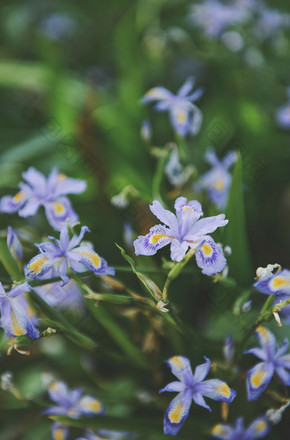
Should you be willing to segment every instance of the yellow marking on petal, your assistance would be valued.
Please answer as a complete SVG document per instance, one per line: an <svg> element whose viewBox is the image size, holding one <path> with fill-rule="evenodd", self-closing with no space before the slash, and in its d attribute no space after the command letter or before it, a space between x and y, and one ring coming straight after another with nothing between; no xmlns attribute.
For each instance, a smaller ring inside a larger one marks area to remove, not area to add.
<svg viewBox="0 0 290 440"><path fill-rule="evenodd" d="M182 123L186 120L186 112L182 110L179 110L177 113L177 120Z"/></svg>
<svg viewBox="0 0 290 440"><path fill-rule="evenodd" d="M65 208L64 205L59 202L54 202L53 205L54 210L56 213L57 214L63 214L65 212Z"/></svg>
<svg viewBox="0 0 290 440"><path fill-rule="evenodd" d="M153 234L150 238L150 242L154 244L158 243L162 238L169 237L165 234Z"/></svg>
<svg viewBox="0 0 290 440"><path fill-rule="evenodd" d="M211 246L206 243L205 242L202 246L202 250L205 256L209 256L213 251L211 247Z"/></svg>
<svg viewBox="0 0 290 440"><path fill-rule="evenodd" d="M224 181L222 179L218 179L215 184L215 189L219 191L223 190L225 186Z"/></svg>
<svg viewBox="0 0 290 440"><path fill-rule="evenodd" d="M183 369L184 367L183 363L182 362L178 356L175 356L170 359L170 363L172 363L179 369Z"/></svg>
<svg viewBox="0 0 290 440"><path fill-rule="evenodd" d="M265 429L267 426L266 422L263 420L259 422L258 422L254 429L255 432L259 432L265 430Z"/></svg>
<svg viewBox="0 0 290 440"><path fill-rule="evenodd" d="M21 328L15 316L14 312L12 312L11 315L12 324L13 328L13 332L16 336L20 336L25 334L25 329Z"/></svg>
<svg viewBox="0 0 290 440"><path fill-rule="evenodd" d="M220 393L226 397L230 397L230 389L228 385L227 384L223 384L219 386L216 391Z"/></svg>
<svg viewBox="0 0 290 440"><path fill-rule="evenodd" d="M258 326L256 330L268 343L269 339L269 335L268 332L266 328L262 326Z"/></svg>
<svg viewBox="0 0 290 440"><path fill-rule="evenodd" d="M96 266L98 269L101 265L101 258L93 251L89 251L90 250L86 251L79 251L78 253L87 257L91 260L95 267Z"/></svg>
<svg viewBox="0 0 290 440"><path fill-rule="evenodd" d="M177 406L170 411L168 415L169 418L172 423L176 423L180 422L181 419L183 414L183 405L180 401Z"/></svg>
<svg viewBox="0 0 290 440"><path fill-rule="evenodd" d="M215 425L212 429L211 433L215 435L220 435L222 436L227 434L227 432L221 424L217 424L219 425Z"/></svg>
<svg viewBox="0 0 290 440"><path fill-rule="evenodd" d="M193 208L187 205L182 208L183 212L188 212L189 210L190 213L193 212Z"/></svg>
<svg viewBox="0 0 290 440"><path fill-rule="evenodd" d="M283 278L279 276L277 276L271 280L271 286L274 290L278 290L280 288L284 286L290 286L290 280Z"/></svg>
<svg viewBox="0 0 290 440"><path fill-rule="evenodd" d="M33 262L28 266L29 270L30 270L36 273L39 272L42 266L47 260L47 258L43 256L39 258Z"/></svg>
<svg viewBox="0 0 290 440"><path fill-rule="evenodd" d="M267 371L262 370L258 371L258 372L251 376L250 380L252 385L256 388L257 388L262 384L264 376L265 376L266 372Z"/></svg>
<svg viewBox="0 0 290 440"><path fill-rule="evenodd" d="M13 198L14 201L17 202L18 202L24 198L25 194L22 192L18 192Z"/></svg>
<svg viewBox="0 0 290 440"><path fill-rule="evenodd" d="M60 173L57 179L59 181L61 181L68 176L64 175L66 174L61 173L61 175Z"/></svg>
<svg viewBox="0 0 290 440"><path fill-rule="evenodd" d="M90 401L92 402L88 402L83 405L84 410L85 409L88 409L93 411L95 412L99 412L101 410L102 406L100 402L98 401Z"/></svg>
<svg viewBox="0 0 290 440"><path fill-rule="evenodd" d="M65 436L65 434L64 429L60 427L60 428L55 429L53 433L53 439L56 440L64 440Z"/></svg>

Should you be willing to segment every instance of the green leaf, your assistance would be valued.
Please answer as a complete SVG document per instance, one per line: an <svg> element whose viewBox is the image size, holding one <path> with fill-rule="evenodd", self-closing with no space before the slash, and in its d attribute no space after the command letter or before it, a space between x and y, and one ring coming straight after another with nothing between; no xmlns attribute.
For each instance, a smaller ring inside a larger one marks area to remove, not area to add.
<svg viewBox="0 0 290 440"><path fill-rule="evenodd" d="M121 252L121 254L125 260L129 263L133 271L145 287L148 292L154 297L156 301L160 301L162 298L162 294L160 290L156 284L149 278L140 272L136 270L134 261L133 260L130 256L128 256L123 248L117 244L116 245Z"/></svg>
<svg viewBox="0 0 290 440"><path fill-rule="evenodd" d="M229 272L230 276L237 280L240 284L245 285L251 283L253 277L251 269L251 265L246 226L244 200L243 191L242 168L242 161L240 153L234 169L234 171L226 211L226 217L229 221L228 225L224 228L224 244L230 246L232 250L232 254L228 258Z"/></svg>
<svg viewBox="0 0 290 440"><path fill-rule="evenodd" d="M58 327L65 333L67 337L77 344L85 348L90 349L95 348L96 344L91 338L85 335L79 331L73 326L69 323L67 319L59 312L46 303L43 299L32 290L29 295L29 296L33 301L34 304L38 306L41 311L47 318L51 319L55 323L57 323Z"/></svg>

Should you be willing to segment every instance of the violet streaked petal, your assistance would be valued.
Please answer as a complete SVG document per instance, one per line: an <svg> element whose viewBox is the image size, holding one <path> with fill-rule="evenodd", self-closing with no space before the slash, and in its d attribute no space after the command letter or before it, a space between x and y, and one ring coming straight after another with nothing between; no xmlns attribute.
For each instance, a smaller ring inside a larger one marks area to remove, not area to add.
<svg viewBox="0 0 290 440"><path fill-rule="evenodd" d="M205 362L204 364L198 365L195 369L194 375L193 378L193 382L196 383L203 381L208 374L210 369L211 362L208 358L204 356Z"/></svg>
<svg viewBox="0 0 290 440"><path fill-rule="evenodd" d="M178 228L178 221L176 217L173 213L169 211L164 208L163 207L160 202L155 200L156 201L153 201L152 205L149 206L152 213L163 223L173 230L177 230Z"/></svg>
<svg viewBox="0 0 290 440"><path fill-rule="evenodd" d="M25 274L26 278L34 279L38 277L40 277L46 274L49 270L54 268L55 265L59 262L60 262L60 258L49 258L43 253L41 253L32 258L25 268L24 269Z"/></svg>
<svg viewBox="0 0 290 440"><path fill-rule="evenodd" d="M99 275L114 275L115 271L113 267L109 266L104 258L100 257L95 251L90 248L80 246L80 247L74 249L70 251L67 255L69 259L84 265L88 269Z"/></svg>
<svg viewBox="0 0 290 440"><path fill-rule="evenodd" d="M236 391L230 388L225 382L218 379L210 379L197 384L194 386L194 390L199 393L206 397L210 398L217 401L221 401L229 403L234 399L236 395Z"/></svg>
<svg viewBox="0 0 290 440"><path fill-rule="evenodd" d="M165 246L170 243L171 243L174 238L168 235L171 232L166 228L161 225L157 225L152 227L147 235L143 236L139 236L133 243L135 250L136 255L154 255L157 251Z"/></svg>
<svg viewBox="0 0 290 440"><path fill-rule="evenodd" d="M62 381L53 381L49 386L48 391L50 399L59 404L60 405L67 402L68 390L67 385Z"/></svg>
<svg viewBox="0 0 290 440"><path fill-rule="evenodd" d="M225 226L228 222L228 220L225 220L225 216L224 214L220 214L220 215L204 218L200 220L197 221L191 228L189 232L189 234L195 235L197 234L201 236L206 235L210 233L213 233L217 228Z"/></svg>
<svg viewBox="0 0 290 440"><path fill-rule="evenodd" d="M247 372L247 386L248 400L252 401L257 399L265 390L268 386L273 376L274 372L274 368L272 364L265 362L258 363L258 364Z"/></svg>
<svg viewBox="0 0 290 440"><path fill-rule="evenodd" d="M164 434L176 435L180 430L188 416L190 407L192 402L192 394L191 390L187 389L187 390L178 394L170 403L165 413L164 420Z"/></svg>
<svg viewBox="0 0 290 440"><path fill-rule="evenodd" d="M186 384L188 386L192 386L193 384L193 376L189 359L183 356L175 356L166 361L166 362L170 368L172 373L173 374L182 382Z"/></svg>
<svg viewBox="0 0 290 440"><path fill-rule="evenodd" d="M196 261L198 266L202 269L202 273L209 276L217 273L222 271L226 265L227 262L222 252L215 242L210 236L204 236L204 242L196 253Z"/></svg>
<svg viewBox="0 0 290 440"><path fill-rule="evenodd" d="M175 381L168 384L168 385L159 391L159 394L165 392L181 392L185 390L186 386L185 384L179 381Z"/></svg>

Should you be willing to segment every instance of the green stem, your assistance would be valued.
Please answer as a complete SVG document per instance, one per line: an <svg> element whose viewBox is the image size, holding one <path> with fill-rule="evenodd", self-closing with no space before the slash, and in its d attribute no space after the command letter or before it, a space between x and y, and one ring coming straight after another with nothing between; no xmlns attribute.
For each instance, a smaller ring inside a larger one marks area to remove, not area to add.
<svg viewBox="0 0 290 440"><path fill-rule="evenodd" d="M152 191L153 199L159 201L164 204L164 201L162 200L161 191L160 189L162 181L164 174L164 170L168 156L168 153L164 151L164 154L163 154L158 157L157 168L154 177L153 176Z"/></svg>
<svg viewBox="0 0 290 440"><path fill-rule="evenodd" d="M189 261L193 256L196 252L196 249L190 249L187 253L184 258L181 262L175 264L175 265L170 271L165 282L162 294L162 301L165 303L169 302L168 301L168 289L172 281L177 278Z"/></svg>
<svg viewBox="0 0 290 440"><path fill-rule="evenodd" d="M117 324L108 311L101 303L97 305L90 300L86 298L86 303L88 307L92 314L97 320L106 330L119 346L126 355L136 364L140 367L144 368L148 368L147 360L142 354L139 349L130 339L130 337L125 331L122 327ZM92 292L90 288L84 284L82 280L78 278L76 274L71 275L83 292L88 293Z"/></svg>

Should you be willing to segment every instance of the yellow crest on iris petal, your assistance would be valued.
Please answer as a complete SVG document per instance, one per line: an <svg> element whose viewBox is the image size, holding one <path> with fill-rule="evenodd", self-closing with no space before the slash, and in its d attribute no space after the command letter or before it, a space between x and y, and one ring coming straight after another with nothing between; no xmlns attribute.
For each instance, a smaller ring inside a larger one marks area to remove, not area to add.
<svg viewBox="0 0 290 440"><path fill-rule="evenodd" d="M150 238L151 243L154 244L158 243L162 238L166 238L168 236L165 234L153 234Z"/></svg>
<svg viewBox="0 0 290 440"><path fill-rule="evenodd" d="M63 204L59 202L53 202L53 207L56 214L59 215L63 214L65 212L65 208Z"/></svg>
<svg viewBox="0 0 290 440"><path fill-rule="evenodd" d="M13 311L12 310L11 317L12 325L13 329L13 333L17 336L20 336L25 334L26 330L21 327L18 322Z"/></svg>
<svg viewBox="0 0 290 440"><path fill-rule="evenodd" d="M65 436L65 432L63 428L61 427L57 428L56 428L53 433L53 440L64 440Z"/></svg>
<svg viewBox="0 0 290 440"><path fill-rule="evenodd" d="M182 402L178 402L176 406L175 406L170 410L168 414L169 420L173 423L179 423L182 417L184 408Z"/></svg>
<svg viewBox="0 0 290 440"><path fill-rule="evenodd" d="M178 356L175 356L170 359L170 363L173 363L175 367L179 369L183 369L184 367L184 366L181 360Z"/></svg>
<svg viewBox="0 0 290 440"><path fill-rule="evenodd" d="M258 326L256 330L262 337L263 338L268 342L269 342L269 336L268 332L266 328L262 326Z"/></svg>
<svg viewBox="0 0 290 440"><path fill-rule="evenodd" d="M231 392L229 386L225 383L223 384L222 384L218 387L216 391L228 398L229 396L230 398L230 394Z"/></svg>
<svg viewBox="0 0 290 440"><path fill-rule="evenodd" d="M258 422L254 428L255 433L256 432L260 432L264 430L265 430L265 429L267 426L266 422L263 420L262 420Z"/></svg>
<svg viewBox="0 0 290 440"><path fill-rule="evenodd" d="M264 376L265 378L266 371L262 370L261 370L256 373L255 373L251 376L250 381L253 387L258 388L263 382Z"/></svg>
<svg viewBox="0 0 290 440"><path fill-rule="evenodd" d="M282 277L280 276L275 276L270 282L270 286L273 290L277 290L282 287L288 286L289 288L290 284L290 280Z"/></svg>
<svg viewBox="0 0 290 440"><path fill-rule="evenodd" d="M225 185L223 180L222 179L218 179L215 184L215 186L214 184L216 190L221 191L224 189Z"/></svg>
<svg viewBox="0 0 290 440"><path fill-rule="evenodd" d="M26 195L22 192L18 192L13 198L15 202L18 202Z"/></svg>
<svg viewBox="0 0 290 440"><path fill-rule="evenodd" d="M177 120L182 123L185 122L186 118L186 112L183 110L178 110L177 115Z"/></svg>
<svg viewBox="0 0 290 440"><path fill-rule="evenodd" d="M82 405L84 409L92 410L92 411L96 412L100 412L102 408L102 404L100 402L96 400L92 400L87 402Z"/></svg>
<svg viewBox="0 0 290 440"><path fill-rule="evenodd" d="M83 255L89 259L97 269L98 268L101 266L101 259L98 255L97 253L96 253L92 250L87 249L87 250L78 251L79 254Z"/></svg>
<svg viewBox="0 0 290 440"><path fill-rule="evenodd" d="M227 434L227 432L223 426L224 425L219 424L217 425L215 425L212 429L211 433L215 435L220 435L222 436Z"/></svg>
<svg viewBox="0 0 290 440"><path fill-rule="evenodd" d="M39 271L44 263L48 260L47 259L45 256L40 256L42 257L38 258L34 261L28 266L29 270L30 270L36 273L39 272Z"/></svg>
<svg viewBox="0 0 290 440"><path fill-rule="evenodd" d="M213 250L211 246L207 243L204 243L202 246L202 251L204 255L208 257L209 256L212 254Z"/></svg>

